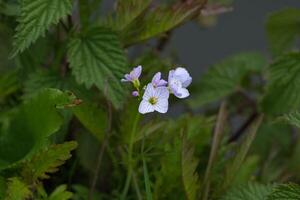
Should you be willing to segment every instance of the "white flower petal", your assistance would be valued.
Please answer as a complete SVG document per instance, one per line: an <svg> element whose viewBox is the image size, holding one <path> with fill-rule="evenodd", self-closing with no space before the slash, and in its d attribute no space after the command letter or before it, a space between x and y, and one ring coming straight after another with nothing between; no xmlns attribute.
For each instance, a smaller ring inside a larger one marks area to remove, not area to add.
<svg viewBox="0 0 300 200"><path fill-rule="evenodd" d="M159 99L158 101L154 106L154 108L157 112L162 113L166 113L168 110L168 99Z"/></svg>
<svg viewBox="0 0 300 200"><path fill-rule="evenodd" d="M142 100L139 106L139 111L142 115L143 114L151 112L154 112L154 106L150 104L147 100Z"/></svg>
<svg viewBox="0 0 300 200"><path fill-rule="evenodd" d="M155 97L159 98L160 99L168 99L169 97L169 89L168 91L167 87L159 87L155 89Z"/></svg>
<svg viewBox="0 0 300 200"><path fill-rule="evenodd" d="M155 96L156 92L154 86L150 83L149 83L146 88L143 96L143 99L148 100L152 97Z"/></svg>
<svg viewBox="0 0 300 200"><path fill-rule="evenodd" d="M185 68L179 67L175 69L173 76L173 78L180 80L180 83L181 81L183 87L185 87L189 86L192 81L192 79L188 72Z"/></svg>
<svg viewBox="0 0 300 200"><path fill-rule="evenodd" d="M182 99L183 98L185 98L189 96L190 95L189 91L185 88L180 88L182 89L177 90L177 94L179 95L177 95L174 93L175 96Z"/></svg>

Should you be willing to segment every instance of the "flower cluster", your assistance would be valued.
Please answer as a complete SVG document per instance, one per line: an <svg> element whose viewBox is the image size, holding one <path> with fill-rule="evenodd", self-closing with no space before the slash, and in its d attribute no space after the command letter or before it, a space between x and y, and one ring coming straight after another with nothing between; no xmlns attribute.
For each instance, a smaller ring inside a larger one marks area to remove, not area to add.
<svg viewBox="0 0 300 200"><path fill-rule="evenodd" d="M168 81L164 80L161 76L161 72L157 72L153 77L151 83L149 83L143 88L144 90L143 97L141 94L142 92L140 88L140 83L139 78L142 72L142 66L137 66L129 74L125 74L124 79L121 79L122 82L131 82L135 89L132 93L133 96L138 97L142 97L139 107L139 112L143 114L156 111L160 113L166 113L168 110L168 101L170 94L174 94L177 98L185 98L189 96L189 92L186 88L192 83L192 78L188 72L185 68L179 67L174 70L169 70Z"/></svg>

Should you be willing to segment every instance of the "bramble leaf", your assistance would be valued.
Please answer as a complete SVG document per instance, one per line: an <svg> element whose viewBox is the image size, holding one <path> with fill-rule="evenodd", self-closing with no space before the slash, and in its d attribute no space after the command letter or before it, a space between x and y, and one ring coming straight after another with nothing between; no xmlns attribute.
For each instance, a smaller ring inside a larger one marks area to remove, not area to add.
<svg viewBox="0 0 300 200"><path fill-rule="evenodd" d="M269 73L267 87L265 95L262 100L261 103L262 110L266 113L271 114L285 114L299 109L300 105L300 53L291 53L278 58L274 63L270 65L269 69Z"/></svg>
<svg viewBox="0 0 300 200"><path fill-rule="evenodd" d="M232 94L242 88L242 81L244 77L254 72L259 72L265 67L267 63L265 58L261 54L257 53L242 53L228 58L223 61L212 66L207 72L200 80L197 85L198 95L191 102L191 106L201 106L208 103L218 100Z"/></svg>
<svg viewBox="0 0 300 200"><path fill-rule="evenodd" d="M270 195L269 194L267 200L296 200L300 199L300 186L296 184L290 183L288 184L282 184L275 187Z"/></svg>
<svg viewBox="0 0 300 200"><path fill-rule="evenodd" d="M273 13L269 16L267 21L266 28L271 50L271 51L275 57L281 54L285 51L291 48L296 39L296 38L300 36L300 9L296 8L287 8L282 10Z"/></svg>
<svg viewBox="0 0 300 200"><path fill-rule="evenodd" d="M38 39L40 36L44 36L46 32L50 27L51 25L56 24L63 18L70 14L72 9L72 2L69 0L21 0L21 11L20 15L18 19L19 23L16 29L16 33L14 37L14 48L12 56L18 55L17 54L22 52Z"/></svg>
<svg viewBox="0 0 300 200"><path fill-rule="evenodd" d="M77 147L77 143L72 141L73 142L66 142L62 144L58 144L52 145L41 151L37 153L29 160L25 161L22 172L22 176L25 177L28 182L32 182L37 180L40 179L45 179L49 178L49 173L53 173L57 171L59 166L63 165L65 161L71 157L71 156L70 152L76 148Z"/></svg>
<svg viewBox="0 0 300 200"><path fill-rule="evenodd" d="M18 108L13 114L10 120L8 127L5 131L0 133L0 170L31 156L39 150L46 144L48 143L48 137L57 131L58 131L63 122L63 118L58 112L55 106L65 107L63 106L72 104L73 100L68 94L55 89L46 89L41 91L31 99L30 99Z"/></svg>
<svg viewBox="0 0 300 200"><path fill-rule="evenodd" d="M127 63L126 58L119 42L116 34L105 28L99 27L93 27L71 39L68 46L68 57L73 74L78 82L85 85L88 88L94 85L98 87L103 93L113 104L116 108L120 108L124 99L124 90L120 80L126 71Z"/></svg>

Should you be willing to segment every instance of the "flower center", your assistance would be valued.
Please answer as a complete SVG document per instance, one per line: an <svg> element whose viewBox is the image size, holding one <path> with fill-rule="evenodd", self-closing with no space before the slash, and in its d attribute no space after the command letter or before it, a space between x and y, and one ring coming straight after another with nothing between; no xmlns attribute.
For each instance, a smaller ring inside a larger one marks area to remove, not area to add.
<svg viewBox="0 0 300 200"><path fill-rule="evenodd" d="M152 105L155 105L157 102L157 98L156 97L153 97L149 98L148 102Z"/></svg>

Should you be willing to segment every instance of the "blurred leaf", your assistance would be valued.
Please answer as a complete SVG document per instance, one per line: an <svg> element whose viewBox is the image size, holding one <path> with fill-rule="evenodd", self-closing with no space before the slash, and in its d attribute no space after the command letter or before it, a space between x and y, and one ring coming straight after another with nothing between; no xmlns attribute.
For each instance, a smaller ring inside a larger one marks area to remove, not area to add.
<svg viewBox="0 0 300 200"><path fill-rule="evenodd" d="M18 19L19 24L16 29L16 33L14 37L14 48L12 56L18 55L17 54L22 52L38 39L40 36L44 36L47 31L51 25L56 24L63 18L70 14L72 9L72 4L70 0L21 0L21 13Z"/></svg>
<svg viewBox="0 0 300 200"><path fill-rule="evenodd" d="M255 138L257 131L263 119L263 116L260 116L255 120L249 129L247 134L244 139L243 143L241 143L239 148L236 154L233 159L233 160L227 167L225 174L224 182L223 184L223 188L226 189L230 186L236 175L236 174L240 169L247 155L252 143Z"/></svg>
<svg viewBox="0 0 300 200"><path fill-rule="evenodd" d="M5 168L12 164L30 156L42 148L48 141L48 137L57 131L58 131L63 122L63 119L57 111L56 106L60 106L69 105L73 103L69 95L58 90L52 89L47 89L42 91L34 97L26 102L15 112L10 121L10 124L6 132L0 133L0 169Z"/></svg>
<svg viewBox="0 0 300 200"><path fill-rule="evenodd" d="M107 115L103 108L99 107L97 104L90 102L84 101L84 102L80 104L80 105L73 108L72 110L77 118L91 133L95 135L100 142L103 140L104 134L107 128Z"/></svg>
<svg viewBox="0 0 300 200"><path fill-rule="evenodd" d="M165 7L161 6L154 9L146 13L145 13L144 17L137 20L129 26L123 31L122 30L121 36L123 43L127 46L155 37L176 27L188 20L195 15L204 4L206 2L203 0L192 1L190 4L180 3L172 5L174 6Z"/></svg>
<svg viewBox="0 0 300 200"><path fill-rule="evenodd" d="M86 187L81 185L73 185L72 187L74 191L74 194L73 199L76 200L88 200L89 190L90 189ZM92 196L91 199L92 200L100 200L102 199L100 194L99 193L95 191Z"/></svg>
<svg viewBox="0 0 300 200"><path fill-rule="evenodd" d="M283 118L284 119L290 124L298 127L299 129L300 127L300 112L298 111L294 111L296 112L289 113L284 115Z"/></svg>
<svg viewBox="0 0 300 200"><path fill-rule="evenodd" d="M300 53L291 53L281 57L274 62L269 68L269 78L265 95L262 100L261 103L262 110L266 113L271 114L285 114L299 109L300 105Z"/></svg>
<svg viewBox="0 0 300 200"><path fill-rule="evenodd" d="M268 195L267 200L296 200L300 199L300 186L296 184L290 183L288 184L282 184L277 186L273 189L272 193Z"/></svg>
<svg viewBox="0 0 300 200"><path fill-rule="evenodd" d="M70 152L76 148L78 143L74 142L66 142L62 144L60 144L52 145L41 151L37 153L29 160L25 161L22 173L23 177L27 177L26 178L28 182L33 182L39 179L45 179L49 178L49 173L53 173L57 171L59 166L63 165L65 161L69 159L71 156Z"/></svg>
<svg viewBox="0 0 300 200"><path fill-rule="evenodd" d="M224 197L221 198L221 200L265 200L268 194L270 194L272 190L272 186L259 184L260 183L250 182L249 183L245 185L241 185L233 188L226 193Z"/></svg>
<svg viewBox="0 0 300 200"><path fill-rule="evenodd" d="M126 58L118 40L117 35L107 29L99 27L93 27L71 39L68 48L68 57L73 74L78 82L85 85L89 88L95 84L113 104L116 108L120 108L124 99L124 89L120 80L126 71L127 67Z"/></svg>
<svg viewBox="0 0 300 200"><path fill-rule="evenodd" d="M277 11L273 13L268 17L266 27L268 38L270 45L271 51L274 56L278 56L284 52L292 47L296 39L296 38L300 36L300 9L296 8L285 8L285 9L278 11Z"/></svg>
<svg viewBox="0 0 300 200"><path fill-rule="evenodd" d="M201 106L208 103L218 100L232 94L242 88L242 80L248 75L254 72L259 72L263 70L267 63L265 58L261 54L257 53L243 53L230 57L219 63L212 66L203 77L202 77L197 85L197 96L192 99L195 99L191 101L191 106Z"/></svg>
<svg viewBox="0 0 300 200"><path fill-rule="evenodd" d="M198 163L198 161L194 156L194 149L188 141L184 138L183 140L182 149L182 156L181 161L182 175L183 183L187 199L190 200L194 200L198 199L199 189L200 184L199 183L199 179L198 175L196 171Z"/></svg>
<svg viewBox="0 0 300 200"><path fill-rule="evenodd" d="M51 194L47 200L67 200L72 199L73 194L71 192L67 191L67 186L65 185L61 185L57 187Z"/></svg>
<svg viewBox="0 0 300 200"><path fill-rule="evenodd" d="M143 14L143 13L148 7L152 1L153 0L142 0L144 1L138 0L118 0L116 3L116 9L113 15L108 16L105 23L107 26L112 28L113 30L120 31L127 27L129 25L141 15Z"/></svg>
<svg viewBox="0 0 300 200"><path fill-rule="evenodd" d="M4 199L6 191L7 187L6 189L7 186L5 178L4 178L0 176L0 199Z"/></svg>
<svg viewBox="0 0 300 200"><path fill-rule="evenodd" d="M151 189L151 184L148 171L146 160L143 157L143 170L145 185L146 195L147 199L146 197L147 200L151 200L153 199Z"/></svg>
<svg viewBox="0 0 300 200"><path fill-rule="evenodd" d="M5 73L1 74L0 75L0 103L6 96L10 95L15 92L20 88L20 85L17 74L18 74L16 70L11 70Z"/></svg>
<svg viewBox="0 0 300 200"><path fill-rule="evenodd" d="M5 200L24 200L29 198L32 197L32 193L27 185L18 178L16 177L9 179L6 193Z"/></svg>

